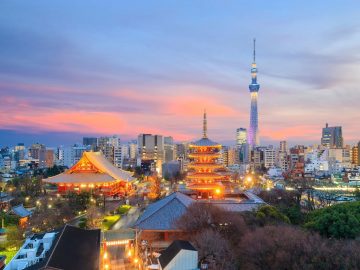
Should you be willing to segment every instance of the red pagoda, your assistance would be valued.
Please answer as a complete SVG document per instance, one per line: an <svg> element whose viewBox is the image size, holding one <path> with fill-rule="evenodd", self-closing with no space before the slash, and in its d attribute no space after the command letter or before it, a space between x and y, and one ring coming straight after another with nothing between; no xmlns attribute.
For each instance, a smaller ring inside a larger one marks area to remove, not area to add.
<svg viewBox="0 0 360 270"><path fill-rule="evenodd" d="M198 198L218 198L223 197L225 187L224 183L229 181L229 177L224 173L226 171L222 163L219 162L221 146L222 145L212 141L207 137L207 125L206 112L204 112L203 127L203 137L199 140L189 145L190 151L189 158L191 162L188 166L189 170L187 178L187 187L191 190L196 191Z"/></svg>

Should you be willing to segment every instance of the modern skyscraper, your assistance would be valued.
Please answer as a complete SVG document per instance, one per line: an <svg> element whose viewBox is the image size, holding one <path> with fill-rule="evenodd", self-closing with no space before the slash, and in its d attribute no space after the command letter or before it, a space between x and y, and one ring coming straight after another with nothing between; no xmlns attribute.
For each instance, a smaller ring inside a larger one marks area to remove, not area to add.
<svg viewBox="0 0 360 270"><path fill-rule="evenodd" d="M238 128L236 131L236 143L237 153L239 154L238 159L239 162L242 163L248 163L249 155L248 156L249 149L247 139L247 130L244 128Z"/></svg>
<svg viewBox="0 0 360 270"><path fill-rule="evenodd" d="M342 148L343 146L342 128L341 126L329 127L328 124L327 122L325 128L322 129L322 133L321 144L326 147L333 148Z"/></svg>
<svg viewBox="0 0 360 270"><path fill-rule="evenodd" d="M138 137L138 144L139 154L141 159L142 167L146 170L151 169L156 169L157 172L161 173L162 164L164 160L164 137L161 135L144 134L140 134Z"/></svg>
<svg viewBox="0 0 360 270"><path fill-rule="evenodd" d="M249 86L251 97L250 121L250 125L248 135L248 143L250 146L250 148L255 148L253 147L259 146L259 139L258 118L258 93L260 86L257 82L257 67L255 59L255 42L256 40L254 38L253 64L252 62L251 72L252 80L250 85Z"/></svg>
<svg viewBox="0 0 360 270"><path fill-rule="evenodd" d="M164 158L165 162L169 162L175 160L175 148L173 140L174 139L170 136L166 137L164 137Z"/></svg>
<svg viewBox="0 0 360 270"><path fill-rule="evenodd" d="M280 147L279 151L285 153L289 152L288 151L287 141L280 141Z"/></svg>
<svg viewBox="0 0 360 270"><path fill-rule="evenodd" d="M238 128L236 131L236 144L238 148L240 146L247 143L247 130L244 128Z"/></svg>
<svg viewBox="0 0 360 270"><path fill-rule="evenodd" d="M92 150L95 150L97 146L97 140L99 140L95 137L83 137L83 145L86 146L90 146Z"/></svg>

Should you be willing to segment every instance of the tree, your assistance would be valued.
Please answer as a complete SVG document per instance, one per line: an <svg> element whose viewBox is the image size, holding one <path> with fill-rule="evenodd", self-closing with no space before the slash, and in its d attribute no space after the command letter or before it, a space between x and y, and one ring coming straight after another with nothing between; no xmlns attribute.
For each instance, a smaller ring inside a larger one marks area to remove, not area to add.
<svg viewBox="0 0 360 270"><path fill-rule="evenodd" d="M237 213L227 212L209 203L196 202L190 205L187 210L185 214L178 219L175 223L180 230L188 232L194 234L201 232L208 229L211 229L219 233L232 244L237 244L239 239L247 230L246 224L242 215Z"/></svg>
<svg viewBox="0 0 360 270"><path fill-rule="evenodd" d="M30 218L28 225L33 231L38 232L42 232L54 229L63 226L67 222L74 217L73 211L69 205L68 202L59 200L54 201L47 198L44 198L41 202L37 207L33 214Z"/></svg>
<svg viewBox="0 0 360 270"><path fill-rule="evenodd" d="M160 178L159 178L155 175L151 176L148 177L148 178L150 185L150 191L148 195L148 198L151 200L156 200L160 197L161 193L161 183Z"/></svg>
<svg viewBox="0 0 360 270"><path fill-rule="evenodd" d="M229 243L220 233L215 231L211 229L207 229L193 236L192 241L198 251L199 259L200 263L207 263L210 270L211 269L216 269L229 270L236 269L235 266L236 261L234 251L231 247Z"/></svg>
<svg viewBox="0 0 360 270"><path fill-rule="evenodd" d="M348 202L334 205L326 208L316 210L310 213L307 218L305 225L306 228L314 230L318 232L322 235L327 237L344 238L355 238L360 235L360 202Z"/></svg>
<svg viewBox="0 0 360 270"><path fill-rule="evenodd" d="M59 174L63 172L64 172L65 168L63 166L59 166L55 165L52 167L47 169L45 173L46 178L47 177L51 177Z"/></svg>
<svg viewBox="0 0 360 270"><path fill-rule="evenodd" d="M280 211L276 208L272 206L267 205L260 207L256 213L256 217L258 221L259 221L261 225L269 224L273 224L290 223L290 221L288 217L280 212Z"/></svg>
<svg viewBox="0 0 360 270"><path fill-rule="evenodd" d="M356 189L354 193L354 196L357 201L360 201L360 190L357 186Z"/></svg>
<svg viewBox="0 0 360 270"><path fill-rule="evenodd" d="M86 222L86 228L91 229L99 228L101 226L102 220L102 216L99 210L95 205L92 205L88 207L86 214L87 217Z"/></svg>
<svg viewBox="0 0 360 270"><path fill-rule="evenodd" d="M82 192L78 194L74 192L69 192L67 195L67 199L68 197L70 207L75 211L81 211L85 210L87 206L90 202L91 194L88 192Z"/></svg>
<svg viewBox="0 0 360 270"><path fill-rule="evenodd" d="M304 269L314 270L319 269L359 269L360 257L358 253L360 244L354 241L344 241L330 240L322 238L317 234L310 233L294 227L286 226L266 226L255 230L248 231L241 240L237 253L238 255L239 269L247 269L256 270L261 269L278 270L293 269L297 270Z"/></svg>

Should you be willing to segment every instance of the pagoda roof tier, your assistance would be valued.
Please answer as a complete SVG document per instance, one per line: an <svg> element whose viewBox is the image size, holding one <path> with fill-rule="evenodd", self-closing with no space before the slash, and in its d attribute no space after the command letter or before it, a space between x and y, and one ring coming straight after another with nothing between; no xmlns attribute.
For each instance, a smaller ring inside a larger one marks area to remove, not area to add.
<svg viewBox="0 0 360 270"><path fill-rule="evenodd" d="M82 157L75 165L65 172L52 177L47 178L42 181L54 184L87 184L85 183L97 184L112 183L121 181L126 182L130 182L136 179L132 177L132 173L127 171L122 170L116 167L110 162L99 152L84 152Z"/></svg>
<svg viewBox="0 0 360 270"><path fill-rule="evenodd" d="M221 156L221 153L213 152L193 152L195 153L191 153L187 156L189 156L189 158L193 158L204 157L209 157L216 158Z"/></svg>
<svg viewBox="0 0 360 270"><path fill-rule="evenodd" d="M223 166L222 164L214 163L190 163L189 165L188 163L188 168L222 168Z"/></svg>
<svg viewBox="0 0 360 270"><path fill-rule="evenodd" d="M211 183L201 184L195 183L193 184L188 184L188 188L190 189L197 190L210 190L219 189L217 188L223 189L223 187L221 183Z"/></svg>
<svg viewBox="0 0 360 270"><path fill-rule="evenodd" d="M196 173L198 172L191 174L187 175L187 178L192 179L202 179L200 178L205 179L203 178L210 179L221 179L225 177L222 175L221 175L214 173Z"/></svg>
<svg viewBox="0 0 360 270"><path fill-rule="evenodd" d="M211 139L205 138L203 138L190 144L189 147L205 147L207 146L221 148L221 144L219 144L216 142L209 140Z"/></svg>

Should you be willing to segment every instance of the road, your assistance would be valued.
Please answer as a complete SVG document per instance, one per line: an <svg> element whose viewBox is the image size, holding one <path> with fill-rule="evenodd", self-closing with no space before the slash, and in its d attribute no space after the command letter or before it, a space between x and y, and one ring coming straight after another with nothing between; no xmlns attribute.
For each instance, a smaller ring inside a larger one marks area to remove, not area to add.
<svg viewBox="0 0 360 270"><path fill-rule="evenodd" d="M109 246L107 249L109 255L110 261L110 270L132 270L136 269L133 263L129 262L126 258L125 249L125 245L120 245L116 246ZM134 205L129 211L127 215L123 215L119 221L114 224L111 231L118 230L129 228L135 223L141 212L139 208ZM121 231L118 232L121 234Z"/></svg>
<svg viewBox="0 0 360 270"><path fill-rule="evenodd" d="M112 227L111 230L116 230L125 228L129 228L134 225L140 214L141 213L139 208L135 206L132 206L127 215L123 215Z"/></svg>

